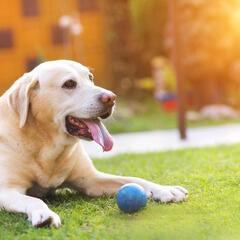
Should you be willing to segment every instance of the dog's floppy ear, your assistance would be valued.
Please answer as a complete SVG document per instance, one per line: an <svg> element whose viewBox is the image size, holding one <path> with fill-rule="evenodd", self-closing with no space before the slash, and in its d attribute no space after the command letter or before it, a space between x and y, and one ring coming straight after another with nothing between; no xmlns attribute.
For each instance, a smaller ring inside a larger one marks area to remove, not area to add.
<svg viewBox="0 0 240 240"><path fill-rule="evenodd" d="M38 82L36 78L34 78L32 72L25 74L17 80L13 86L9 89L8 102L9 106L15 111L19 118L19 126L20 128L24 127L25 123L26 123L28 114L30 101L29 102L30 97L30 93L32 89L36 86L37 82Z"/></svg>

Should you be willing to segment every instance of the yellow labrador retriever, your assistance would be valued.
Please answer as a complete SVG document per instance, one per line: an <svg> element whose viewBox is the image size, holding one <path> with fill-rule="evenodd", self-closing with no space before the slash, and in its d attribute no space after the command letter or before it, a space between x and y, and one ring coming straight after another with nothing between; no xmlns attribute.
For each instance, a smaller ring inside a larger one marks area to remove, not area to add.
<svg viewBox="0 0 240 240"><path fill-rule="evenodd" d="M94 85L93 76L88 68L76 62L67 60L59 60L42 63L30 72L25 74L15 82L11 88L0 98L0 208L13 212L19 212L27 214L29 220L33 226L39 227L47 225L57 227L61 225L60 217L52 211L48 207L40 198L60 187L68 187L94 197L100 196L104 194L114 195L121 185L128 183L136 183L142 186L152 199L162 202L179 202L185 200L188 192L183 188L178 186L162 186L139 178L116 176L100 172L93 166L92 162L82 146L80 139L93 140L102 146L104 151L112 150L113 142L111 137L99 118L106 118L112 114L116 96L112 92Z"/></svg>

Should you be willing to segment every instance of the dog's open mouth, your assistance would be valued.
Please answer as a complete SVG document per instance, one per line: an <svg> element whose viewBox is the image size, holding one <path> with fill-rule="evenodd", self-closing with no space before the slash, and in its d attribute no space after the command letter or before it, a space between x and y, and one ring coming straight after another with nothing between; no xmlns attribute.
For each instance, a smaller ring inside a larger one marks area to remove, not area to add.
<svg viewBox="0 0 240 240"><path fill-rule="evenodd" d="M66 119L66 128L69 134L70 134L76 137L83 138L89 140L93 140L100 145L101 145L104 151L109 151L112 149L113 145L113 141L111 135L99 119L80 119L76 117L71 116L67 116Z"/></svg>

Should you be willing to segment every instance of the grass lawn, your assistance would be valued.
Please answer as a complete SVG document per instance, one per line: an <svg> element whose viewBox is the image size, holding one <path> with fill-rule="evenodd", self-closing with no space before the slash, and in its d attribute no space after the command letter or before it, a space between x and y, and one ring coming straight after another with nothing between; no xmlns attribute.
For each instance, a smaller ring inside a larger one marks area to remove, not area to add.
<svg viewBox="0 0 240 240"><path fill-rule="evenodd" d="M144 239L148 240L155 239L192 239L196 240L201 239L239 239L240 229L240 144L229 147L220 147L204 149L193 149L141 155L122 155L109 159L95 160L96 166L101 170L117 174L139 176L163 184L183 185L189 190L190 194L188 201L180 204L160 204L150 201L145 209L133 215L129 215L120 213L113 198L104 197L99 199L91 199L74 193L64 192L59 193L52 199L48 200L50 207L60 215L64 223L61 229L35 229L29 225L24 216L4 212L0 212L0 239L55 239L59 240L64 239L128 239L139 240Z"/></svg>
<svg viewBox="0 0 240 240"><path fill-rule="evenodd" d="M177 127L176 117L176 113L172 113L166 112L161 109L160 104L152 99L143 99L142 102L143 103L129 102L118 100L115 112L111 118L105 122L106 126L111 133L135 132L161 129L172 129ZM187 123L188 127L210 126L215 125L220 125L228 123L240 123L240 117L235 119L226 119L214 121L208 120L190 121Z"/></svg>

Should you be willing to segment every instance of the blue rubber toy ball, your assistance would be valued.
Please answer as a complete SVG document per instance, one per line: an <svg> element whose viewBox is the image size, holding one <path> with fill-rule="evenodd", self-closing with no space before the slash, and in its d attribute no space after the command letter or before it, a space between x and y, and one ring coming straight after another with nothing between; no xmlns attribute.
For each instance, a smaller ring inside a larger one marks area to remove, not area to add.
<svg viewBox="0 0 240 240"><path fill-rule="evenodd" d="M147 196L144 190L140 185L132 183L124 185L119 189L119 190L117 194L117 204L120 210L121 210L126 213L132 213L136 212L140 209L146 206L147 202Z"/></svg>

